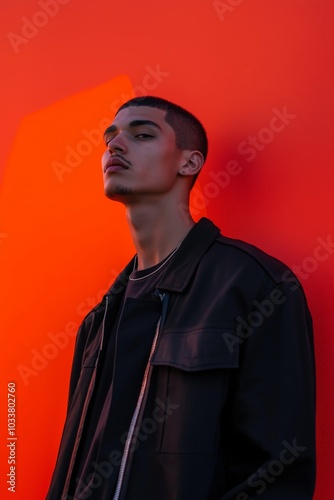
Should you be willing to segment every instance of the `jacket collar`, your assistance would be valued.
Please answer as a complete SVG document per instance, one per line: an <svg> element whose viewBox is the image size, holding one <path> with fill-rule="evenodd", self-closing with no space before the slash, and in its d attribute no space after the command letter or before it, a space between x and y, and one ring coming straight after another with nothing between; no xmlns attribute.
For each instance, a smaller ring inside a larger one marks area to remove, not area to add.
<svg viewBox="0 0 334 500"><path fill-rule="evenodd" d="M195 270L200 260L204 254L209 248L220 233L220 229L216 226L208 219L203 217L194 226L183 241L168 267L168 272L163 275L157 286L158 289L173 292L181 293L185 289Z"/></svg>
<svg viewBox="0 0 334 500"><path fill-rule="evenodd" d="M208 219L203 217L195 225L189 232L183 241L168 267L168 272L163 275L157 286L158 290L181 293L186 287L201 258L211 245L220 233L220 229L216 226ZM128 278L132 271L134 263L134 257L122 271L109 291L112 294L117 294L123 291L128 281Z"/></svg>

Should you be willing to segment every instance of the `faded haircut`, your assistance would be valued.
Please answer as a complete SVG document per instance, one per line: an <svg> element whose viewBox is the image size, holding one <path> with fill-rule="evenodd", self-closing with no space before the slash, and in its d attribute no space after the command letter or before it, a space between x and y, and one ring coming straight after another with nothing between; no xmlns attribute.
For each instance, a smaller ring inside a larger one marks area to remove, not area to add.
<svg viewBox="0 0 334 500"><path fill-rule="evenodd" d="M174 130L176 138L176 145L178 149L183 150L201 151L205 162L208 151L208 142L206 132L200 121L191 113L180 106L173 103L165 99L153 96L142 96L140 97L136 97L126 102L118 108L116 115L123 109L134 106L135 107L144 106L156 108L166 111L165 120ZM192 186L193 186L199 174L194 175Z"/></svg>

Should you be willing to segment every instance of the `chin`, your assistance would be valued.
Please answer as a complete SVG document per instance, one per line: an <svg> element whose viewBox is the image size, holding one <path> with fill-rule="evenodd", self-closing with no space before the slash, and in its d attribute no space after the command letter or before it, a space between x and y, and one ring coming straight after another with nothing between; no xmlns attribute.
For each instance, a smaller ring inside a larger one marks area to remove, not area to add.
<svg viewBox="0 0 334 500"><path fill-rule="evenodd" d="M133 190L130 188L126 186L120 185L116 186L106 186L104 192L105 194L109 199L116 200L120 199L120 201L123 201L119 198L121 198L129 196L133 194Z"/></svg>

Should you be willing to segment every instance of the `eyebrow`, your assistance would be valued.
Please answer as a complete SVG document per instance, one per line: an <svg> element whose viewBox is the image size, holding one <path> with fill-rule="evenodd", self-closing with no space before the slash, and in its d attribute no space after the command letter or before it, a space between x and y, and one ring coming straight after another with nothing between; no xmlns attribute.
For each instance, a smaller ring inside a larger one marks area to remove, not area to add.
<svg viewBox="0 0 334 500"><path fill-rule="evenodd" d="M129 123L128 127L130 128L134 128L145 125L153 126L154 127L161 131L162 130L160 126L155 122L150 120L134 120ZM105 130L104 135L104 136L110 133L114 133L118 130L116 126L117 125L111 125Z"/></svg>

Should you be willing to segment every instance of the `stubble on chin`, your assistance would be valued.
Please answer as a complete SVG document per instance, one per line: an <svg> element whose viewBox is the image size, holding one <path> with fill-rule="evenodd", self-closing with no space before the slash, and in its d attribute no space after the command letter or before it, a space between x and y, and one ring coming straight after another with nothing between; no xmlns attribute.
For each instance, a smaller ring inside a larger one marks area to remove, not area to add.
<svg viewBox="0 0 334 500"><path fill-rule="evenodd" d="M113 189L108 189L108 187L105 191L105 194L108 198L113 199L119 195L127 196L133 194L133 190L130 188L125 186L119 185L112 188Z"/></svg>

